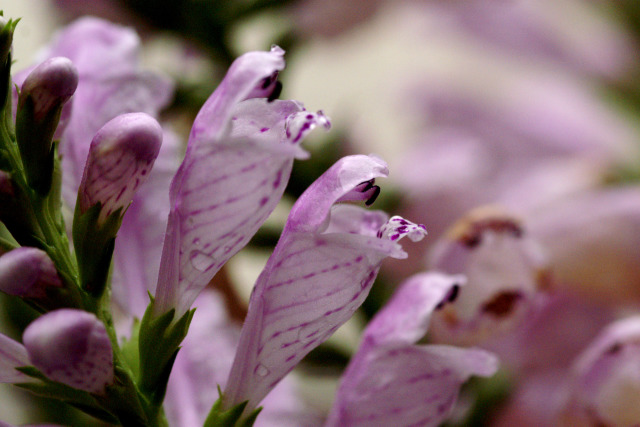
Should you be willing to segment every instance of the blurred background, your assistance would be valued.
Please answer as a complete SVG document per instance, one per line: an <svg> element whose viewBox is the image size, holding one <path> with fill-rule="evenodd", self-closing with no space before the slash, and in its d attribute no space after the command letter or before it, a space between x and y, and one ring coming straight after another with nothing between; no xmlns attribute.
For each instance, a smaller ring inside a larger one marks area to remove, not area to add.
<svg viewBox="0 0 640 427"><path fill-rule="evenodd" d="M292 201L329 166L345 154L376 153L389 163L390 177L379 183L383 190L376 207L426 225L430 236L409 248L410 260L386 263L363 310L330 341L310 355L300 374L312 385L315 410L322 414L331 404L335 378L357 346L361 328L406 276L431 268L466 274L473 280L477 270L459 261L454 267L440 256L445 245L457 242L460 226L481 227L507 217L523 229L542 255L531 271L520 268L508 294L543 293L552 301L535 308L540 323L524 325L509 305L505 315L494 315L486 333L463 342L493 348L505 362L505 374L491 384L473 384L486 399L473 409L463 408L457 422L466 425L552 425L554 416L534 412L544 406L549 377L567 367L607 321L637 311L640 298L640 140L638 132L640 113L640 4L632 0L608 1L550 0L388 0L207 0L93 0L0 0L5 17L21 17L14 39L14 70L30 67L58 29L82 15L95 15L136 29L143 40L142 57L145 67L168 76L176 82L176 96L162 118L186 141L193 117L223 76L233 59L248 50L264 50L277 43L287 51L287 67L280 77L284 87L281 98L301 100L309 110L322 109L332 120L332 132L315 134L304 143L312 159L297 162L282 205L247 248L237 255L217 277L236 318L241 320L251 287L278 237ZM17 424L29 410L13 402L22 396L3 386L0 413ZM480 294L504 301L506 285L489 284L486 273L476 276ZM506 257L491 263L497 282L508 280L504 269L523 261ZM470 211L490 204L493 210L486 221L467 216ZM577 315L554 323L560 307L575 307ZM447 333L438 333L434 339L448 342ZM563 333L550 331L563 324Z"/></svg>

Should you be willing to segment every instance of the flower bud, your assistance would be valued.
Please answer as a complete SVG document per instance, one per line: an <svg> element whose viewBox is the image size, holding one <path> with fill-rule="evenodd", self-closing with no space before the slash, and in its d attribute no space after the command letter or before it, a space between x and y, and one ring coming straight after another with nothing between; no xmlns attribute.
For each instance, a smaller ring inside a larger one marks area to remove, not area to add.
<svg viewBox="0 0 640 427"><path fill-rule="evenodd" d="M431 254L429 268L450 274L465 274L468 279L468 284L453 301L434 313L432 330L437 340L460 345L472 345L506 332L521 322L532 307L538 290L547 286L549 276L545 261L538 246L524 234L524 230L518 221L498 209L486 207L475 210L452 227L448 235L439 241Z"/></svg>
<svg viewBox="0 0 640 427"><path fill-rule="evenodd" d="M146 179L159 152L162 139L162 129L155 119L145 113L131 113L121 115L107 122L97 133L93 139L78 194L78 202L80 213L84 213L97 204L102 204L98 222L103 223L108 216L120 209L126 209L138 188Z"/></svg>
<svg viewBox="0 0 640 427"><path fill-rule="evenodd" d="M27 351L32 364L50 379L90 393L103 393L106 386L112 383L114 378L112 349L111 344L104 325L92 314L81 310L71 309L60 309L48 313L38 318L27 327L23 335L23 342Z"/></svg>
<svg viewBox="0 0 640 427"><path fill-rule="evenodd" d="M47 194L50 188L53 170L54 152L52 141L59 122L63 107L76 90L78 83L78 73L74 65L69 59L61 57L55 57L45 61L34 69L27 77L23 84L19 95L16 119L16 137L29 185L43 195Z"/></svg>
<svg viewBox="0 0 640 427"><path fill-rule="evenodd" d="M118 116L105 124L97 133L92 141L79 190L73 225L73 238L80 274L82 288L98 299L105 288L117 233L123 216L137 189L147 178L159 151L162 139L162 129L155 119L145 113L130 113Z"/></svg>
<svg viewBox="0 0 640 427"><path fill-rule="evenodd" d="M72 62L68 58L62 57L54 57L45 61L34 69L26 78L21 88L18 106L19 110L25 107L26 102L33 102L33 118L38 122L45 118L53 109L60 108L74 93L78 84L78 72Z"/></svg>
<svg viewBox="0 0 640 427"><path fill-rule="evenodd" d="M616 426L636 426L640 424L640 407L637 400L640 395L640 316L635 316L614 323L603 331L599 337L584 351L573 366L571 381L569 387L569 397L566 403L562 421L566 426L581 425Z"/></svg>
<svg viewBox="0 0 640 427"><path fill-rule="evenodd" d="M14 249L0 257L0 291L4 292L10 295L31 298L43 298L47 296L47 289L51 287L61 287L62 283L58 275L54 264L44 251L36 248L28 247L22 247Z"/></svg>

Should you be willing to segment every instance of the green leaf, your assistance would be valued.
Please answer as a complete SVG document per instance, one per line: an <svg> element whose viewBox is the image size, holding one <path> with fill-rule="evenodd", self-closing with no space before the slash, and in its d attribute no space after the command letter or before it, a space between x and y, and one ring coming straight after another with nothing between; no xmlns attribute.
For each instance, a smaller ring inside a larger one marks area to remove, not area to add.
<svg viewBox="0 0 640 427"><path fill-rule="evenodd" d="M204 423L203 427L252 427L262 408L262 406L252 411L248 416L242 417L248 401L243 402L227 410L223 410L222 407L223 395L219 386L218 389L220 397L213 405Z"/></svg>
<svg viewBox="0 0 640 427"><path fill-rule="evenodd" d="M115 243L115 238L121 224L123 212L119 209L107 217L103 223L98 222L102 206L99 202L82 214L77 203L75 212L72 232L75 250L80 276L81 288L97 300L101 298L106 287Z"/></svg>
<svg viewBox="0 0 640 427"><path fill-rule="evenodd" d="M159 315L154 314L155 301L151 296L151 301L144 315L140 325L138 346L140 363L139 378L138 384L143 394L151 401L159 405L164 397L169 376L182 341L186 335L195 310L188 311L178 319L174 321L175 313L174 309Z"/></svg>

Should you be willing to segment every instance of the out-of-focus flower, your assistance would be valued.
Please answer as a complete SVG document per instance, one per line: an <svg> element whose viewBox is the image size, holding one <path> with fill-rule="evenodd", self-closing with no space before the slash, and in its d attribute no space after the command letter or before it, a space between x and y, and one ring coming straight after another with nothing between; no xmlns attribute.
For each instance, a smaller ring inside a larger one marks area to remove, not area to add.
<svg viewBox="0 0 640 427"><path fill-rule="evenodd" d="M51 380L63 383L72 387L93 393L103 393L106 386L112 383L114 378L112 352L111 344L103 323L92 314L81 310L69 309L59 309L43 315L31 323L24 332L23 341L31 363Z"/></svg>
<svg viewBox="0 0 640 427"><path fill-rule="evenodd" d="M19 383L33 381L30 377L16 369L20 367L28 366L31 364L26 350L24 346L18 342L10 338L3 334L0 334L0 382L5 383Z"/></svg>
<svg viewBox="0 0 640 427"><path fill-rule="evenodd" d="M497 208L485 207L473 211L453 226L447 235L436 244L429 259L429 268L450 274L464 274L469 279L465 291L456 301L439 311L433 318L433 333L438 341L460 344L477 344L514 328L530 315L539 292L549 286L547 265L541 250L531 238L527 236L519 221Z"/></svg>
<svg viewBox="0 0 640 427"><path fill-rule="evenodd" d="M620 188L610 188L579 194L547 207L533 212L529 215L528 222L531 234L544 248L559 286L590 299L601 304L633 305L640 301L640 268L636 258L637 250L640 245L640 190L636 185Z"/></svg>
<svg viewBox="0 0 640 427"><path fill-rule="evenodd" d="M156 294L156 312L161 313L175 307L178 314L185 313L197 296L221 267L249 241L276 206L288 181L294 159L308 156L298 145L308 132L317 126L329 127L328 119L321 113L308 113L298 102L272 100L279 95L280 86L276 74L284 67L283 50L274 46L270 52L251 52L240 57L232 65L223 81L201 109L193 124L185 157L171 184L170 197L171 205Z"/></svg>
<svg viewBox="0 0 640 427"><path fill-rule="evenodd" d="M574 364L569 389L569 395L562 421L563 425L569 426L580 425L602 425L631 426L640 424L640 408L637 403L640 392L640 316L634 316L617 322L605 329L583 353Z"/></svg>
<svg viewBox="0 0 640 427"><path fill-rule="evenodd" d="M431 314L456 299L465 278L458 276L449 276L436 273L424 273L412 277L403 284L392 299L374 318L365 330L359 350L353 357L342 378L327 426L366 426L408 425L437 426L448 417L456 401L460 386L472 375L491 376L497 369L497 359L490 353L477 349L466 349L437 345L416 345L426 334Z"/></svg>
<svg viewBox="0 0 640 427"><path fill-rule="evenodd" d="M324 341L341 325L349 319L367 296L382 262L386 257L403 258L407 256L398 241L406 235L416 242L426 234L425 228L398 217L388 220L383 211L370 212L356 206L334 204L339 201L362 200L372 203L380 189L372 184L375 178L388 175L386 164L375 156L349 156L338 161L303 193L293 207L279 241L254 287L235 360L223 396L225 407L232 407L248 399L246 411L252 411L277 383L308 353Z"/></svg>
<svg viewBox="0 0 640 427"><path fill-rule="evenodd" d="M61 287L62 283L58 275L54 264L44 251L36 248L26 247L21 247L12 250L0 257L0 290L10 295L15 295L30 298L42 298L47 296L47 289L51 287Z"/></svg>
<svg viewBox="0 0 640 427"><path fill-rule="evenodd" d="M633 48L632 41L616 28L615 23L599 10L597 4L580 2L573 0L563 0L551 3L495 0L472 2L456 0L450 1L419 0L422 4L424 12L439 18L439 24L449 28L458 35L465 33L477 43L490 48L502 50L506 53L525 61L554 63L571 69L579 74L588 73L610 77L619 77L632 63ZM562 13L563 19L557 19Z"/></svg>

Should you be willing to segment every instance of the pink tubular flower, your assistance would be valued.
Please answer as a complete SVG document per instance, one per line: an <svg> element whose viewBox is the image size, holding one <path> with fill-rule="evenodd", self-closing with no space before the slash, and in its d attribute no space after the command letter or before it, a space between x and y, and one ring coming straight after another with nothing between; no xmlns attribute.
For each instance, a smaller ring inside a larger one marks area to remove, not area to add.
<svg viewBox="0 0 640 427"><path fill-rule="evenodd" d="M46 297L48 287L61 287L62 283L58 275L54 264L44 251L36 248L26 247L21 247L12 250L4 255L0 256L0 290L10 295L14 295L31 298L41 298Z"/></svg>
<svg viewBox="0 0 640 427"><path fill-rule="evenodd" d="M562 422L567 426L578 425L599 425L634 426L640 424L640 408L637 403L640 392L640 316L637 315L614 323L604 330L576 361L573 367L569 395Z"/></svg>
<svg viewBox="0 0 640 427"><path fill-rule="evenodd" d="M465 274L468 279L468 285L461 297L435 315L433 321L433 331L437 341L461 345L478 344L515 328L530 315L538 297L538 292L548 286L549 273L547 263L538 245L528 237L519 221L497 208L485 207L474 210L455 224L447 235L436 244L431 254L429 268L450 274Z"/></svg>
<svg viewBox="0 0 640 427"><path fill-rule="evenodd" d="M60 309L48 313L38 318L25 329L23 336L23 341L32 364L51 380L63 383L72 387L93 393L102 393L107 385L112 383L114 375L111 343L104 326L93 314L81 310L71 309Z"/></svg>
<svg viewBox="0 0 640 427"><path fill-rule="evenodd" d="M490 353L477 349L464 349L439 345L419 345L415 344L426 334L431 314L457 298L465 279L461 276L449 276L437 273L423 273L414 276L406 281L393 298L374 318L365 330L359 350L352 359L341 380L332 411L328 419L327 426L438 426L448 417L456 401L460 386L472 375L491 376L497 369L497 359Z"/></svg>
<svg viewBox="0 0 640 427"><path fill-rule="evenodd" d="M78 194L78 207L80 213L84 213L97 203L101 204L99 223L121 208L121 216L130 203L138 187L147 177L159 152L162 139L162 130L157 122L145 113L130 113L118 116L103 126L93 138Z"/></svg>
<svg viewBox="0 0 640 427"><path fill-rule="evenodd" d="M294 158L303 158L307 155L298 145L307 133L318 125L329 128L329 121L321 112L309 113L296 101L268 101L280 91L276 73L284 67L283 51L275 46L270 52L253 52L243 55L233 63L221 84L203 106L193 125L185 157L171 184L170 197L170 211L156 294L156 312L161 313L175 307L179 315L189 308L199 293L223 265L248 242L275 207L282 195L289 178Z"/></svg>
<svg viewBox="0 0 640 427"><path fill-rule="evenodd" d="M353 205L334 205L337 201L364 200L371 204L380 190L373 184L376 177L387 176L387 165L377 157L360 155L346 157L337 162L303 193L293 207L278 244L254 287L235 360L224 393L224 406L231 407L248 399L247 411L252 410L287 373L309 352L324 341L341 325L348 320L367 296L383 259L387 257L403 258L407 256L398 242L404 235L419 241L426 233L424 227L396 217L387 222L387 215L379 211L370 212Z"/></svg>

